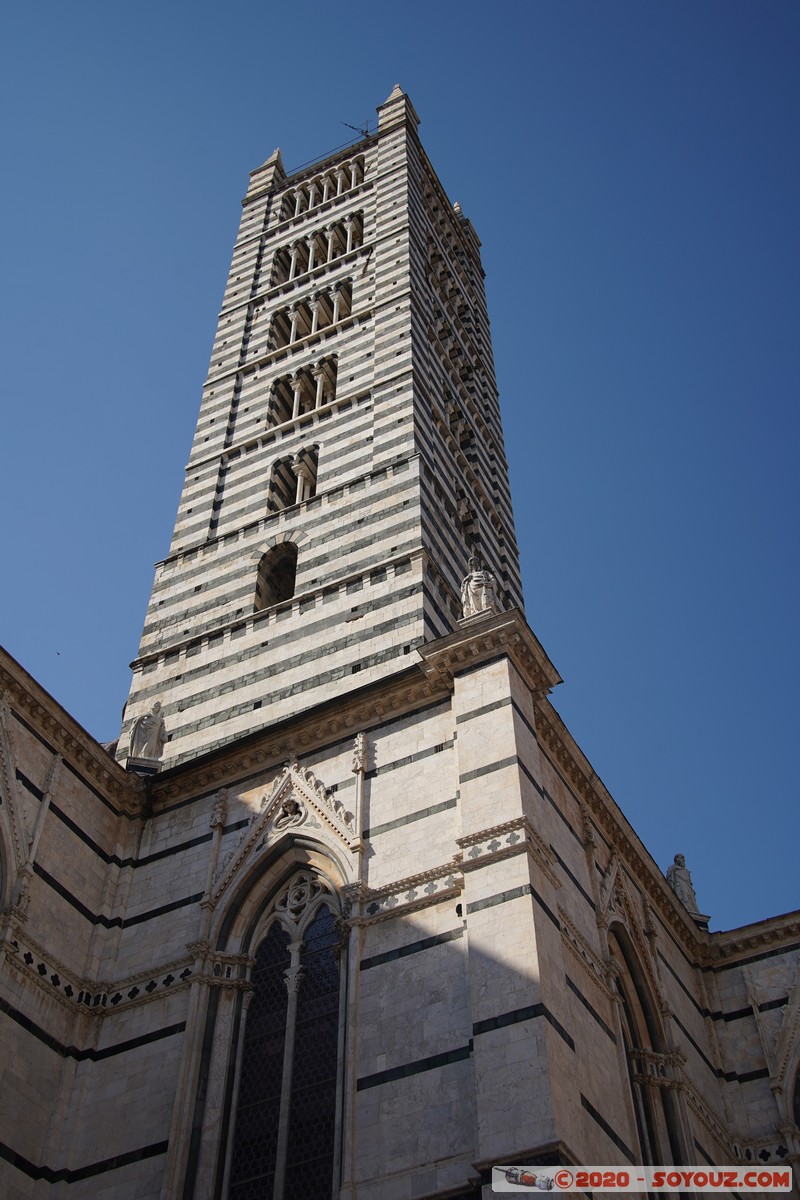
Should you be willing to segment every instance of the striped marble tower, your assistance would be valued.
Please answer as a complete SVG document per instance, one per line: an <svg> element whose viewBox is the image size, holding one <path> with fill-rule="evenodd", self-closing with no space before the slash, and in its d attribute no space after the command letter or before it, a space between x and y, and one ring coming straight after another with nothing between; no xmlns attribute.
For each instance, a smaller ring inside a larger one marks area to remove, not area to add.
<svg viewBox="0 0 800 1200"><path fill-rule="evenodd" d="M159 700L169 734L162 763L172 765L406 668L420 645L450 632L460 616L459 587L473 546L496 577L503 607L521 606L521 587L478 241L469 220L448 200L417 138L418 119L408 97L396 86L380 109L376 134L287 178L278 150L250 177L169 555L157 567L119 746L120 759L128 755L132 723Z"/></svg>

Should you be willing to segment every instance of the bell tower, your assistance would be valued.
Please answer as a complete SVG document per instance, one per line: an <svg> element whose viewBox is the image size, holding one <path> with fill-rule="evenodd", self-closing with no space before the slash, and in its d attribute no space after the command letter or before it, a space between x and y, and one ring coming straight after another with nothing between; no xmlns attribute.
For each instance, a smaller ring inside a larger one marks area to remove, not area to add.
<svg viewBox="0 0 800 1200"><path fill-rule="evenodd" d="M522 606L520 580L478 239L459 204L450 203L417 138L418 117L398 85L378 111L378 130L348 148L287 177L279 150L250 176L169 554L158 563L119 745L124 760L134 722L160 701L168 736L162 763L175 764L407 668L421 645L451 632L461 615L460 583L476 550L496 580L502 607Z"/></svg>

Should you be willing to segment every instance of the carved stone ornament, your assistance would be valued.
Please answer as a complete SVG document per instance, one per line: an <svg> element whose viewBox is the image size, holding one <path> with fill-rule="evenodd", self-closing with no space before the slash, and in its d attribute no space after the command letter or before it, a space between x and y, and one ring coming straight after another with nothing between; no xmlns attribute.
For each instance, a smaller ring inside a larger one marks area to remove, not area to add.
<svg viewBox="0 0 800 1200"><path fill-rule="evenodd" d="M228 790L222 787L216 795L209 822L210 828L214 829L224 827L227 815L227 810Z"/></svg>
<svg viewBox="0 0 800 1200"><path fill-rule="evenodd" d="M208 898L209 907L213 908L231 881L247 862L259 856L266 847L300 824L320 831L314 834L322 841L330 841L331 836L352 851L360 840L356 837L354 817L311 771L292 759L279 774L263 797L258 811L254 812L233 848L226 856L213 882Z"/></svg>
<svg viewBox="0 0 800 1200"><path fill-rule="evenodd" d="M355 737L353 745L353 757L352 770L353 774L363 774L368 770L367 755L368 754L366 733L360 732Z"/></svg>
<svg viewBox="0 0 800 1200"><path fill-rule="evenodd" d="M483 568L480 557L475 553L469 560L469 573L462 582L461 589L462 614L465 619L485 613L498 614L501 610L497 594L497 581L493 574Z"/></svg>
<svg viewBox="0 0 800 1200"><path fill-rule="evenodd" d="M653 998L662 1012L666 1010L655 948L644 932L643 925L633 893L626 879L626 872L616 851L611 855L600 889L601 902L597 914L597 923L599 928L611 929L616 922L625 928L635 948L640 963L650 984Z"/></svg>
<svg viewBox="0 0 800 1200"><path fill-rule="evenodd" d="M273 824L276 830L282 830L288 827L302 823L306 815L306 809L293 795L289 795L282 803Z"/></svg>
<svg viewBox="0 0 800 1200"><path fill-rule="evenodd" d="M12 900L13 907L18 910L19 915L27 914L30 901L30 871L24 867L14 884Z"/></svg>
<svg viewBox="0 0 800 1200"><path fill-rule="evenodd" d="M299 922L309 905L321 895L324 891L322 880L308 872L301 872L292 879L287 889L276 903L275 909L294 923Z"/></svg>

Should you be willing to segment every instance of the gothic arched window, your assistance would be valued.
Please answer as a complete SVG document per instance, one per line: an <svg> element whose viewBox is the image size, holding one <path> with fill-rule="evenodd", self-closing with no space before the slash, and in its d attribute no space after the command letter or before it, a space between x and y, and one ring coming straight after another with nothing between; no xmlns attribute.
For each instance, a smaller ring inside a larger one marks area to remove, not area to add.
<svg viewBox="0 0 800 1200"><path fill-rule="evenodd" d="M274 907L274 918L256 951L251 981L253 989L246 1017L227 1200L330 1200L334 1189L335 1137L340 1007L339 932L333 897L323 882L307 871L296 875Z"/></svg>
<svg viewBox="0 0 800 1200"><path fill-rule="evenodd" d="M642 969L628 937L622 928L614 928L609 937L609 947L616 970L616 987L620 1008L620 1025L627 1066L640 1152L636 1157L642 1163L682 1162L682 1156L677 1117L668 1084L673 1065L669 1054L665 1052L664 1040Z"/></svg>

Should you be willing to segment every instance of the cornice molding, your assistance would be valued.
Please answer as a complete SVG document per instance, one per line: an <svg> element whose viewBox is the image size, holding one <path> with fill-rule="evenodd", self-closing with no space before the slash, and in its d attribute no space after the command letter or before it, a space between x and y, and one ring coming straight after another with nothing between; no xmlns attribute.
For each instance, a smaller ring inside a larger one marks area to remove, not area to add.
<svg viewBox="0 0 800 1200"><path fill-rule="evenodd" d="M108 1018L117 1013L185 989L194 980L193 962L185 957L171 960L114 981L106 981L81 975L71 969L20 928L11 927L0 945L5 954L6 967L17 972L20 980L44 993L48 999L70 1012L99 1019Z"/></svg>
<svg viewBox="0 0 800 1200"><path fill-rule="evenodd" d="M738 958L743 958L766 949L774 949L785 943L787 947L800 941L800 910L768 918L760 922L725 931L711 933L711 948L716 959L724 961L726 966Z"/></svg>
<svg viewBox="0 0 800 1200"><path fill-rule="evenodd" d="M208 754L194 764L186 761L161 773L153 783L153 799L155 804L202 793L259 771L282 766L297 755L307 756L376 726L448 696L450 691L444 683L433 683L413 668L394 679L316 706L311 712L298 715Z"/></svg>
<svg viewBox="0 0 800 1200"><path fill-rule="evenodd" d="M2 780L2 790L5 797L11 831L16 870L20 869L28 858L28 832L24 827L24 820L22 814L18 812L18 799L16 787L15 764L15 750L11 725L11 714L5 693L0 692L0 776Z"/></svg>
<svg viewBox="0 0 800 1200"><path fill-rule="evenodd" d="M625 864L626 869L642 884L652 906L695 962L704 965L711 961L710 935L699 930L674 894L636 834L549 701L543 696L536 700L536 724L538 737L564 774L576 798L586 806L611 848Z"/></svg>
<svg viewBox="0 0 800 1200"><path fill-rule="evenodd" d="M365 915L349 919L352 925L366 925L409 913L459 896L463 889L463 876L459 862L455 860L393 882L376 889L367 888L362 898Z"/></svg>
<svg viewBox="0 0 800 1200"><path fill-rule="evenodd" d="M139 778L126 772L96 740L89 734L4 650L0 647L0 693L4 693L8 708L39 731L67 764L71 765L124 813L130 816L144 816L146 797L145 786Z"/></svg>
<svg viewBox="0 0 800 1200"><path fill-rule="evenodd" d="M713 970L723 962L727 967L737 958L800 941L800 910L732 930L711 933L699 929L677 898L609 792L546 697L541 695L535 701L537 735L565 776L576 799L586 807L614 853L624 862L626 870L641 884L653 908L684 949L694 966Z"/></svg>
<svg viewBox="0 0 800 1200"><path fill-rule="evenodd" d="M461 671L474 667L499 655L506 655L513 663L535 696L543 696L563 681L541 645L526 623L519 608L474 619L448 636L418 648L426 676L432 683L452 687L452 681Z"/></svg>

